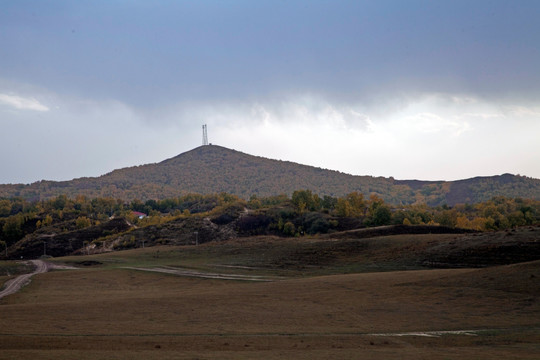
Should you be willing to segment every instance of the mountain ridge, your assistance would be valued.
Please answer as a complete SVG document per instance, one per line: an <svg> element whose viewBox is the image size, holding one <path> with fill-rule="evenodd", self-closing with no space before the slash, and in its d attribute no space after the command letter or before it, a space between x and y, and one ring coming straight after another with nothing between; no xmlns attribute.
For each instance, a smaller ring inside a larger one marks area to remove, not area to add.
<svg viewBox="0 0 540 360"><path fill-rule="evenodd" d="M308 189L322 196L326 195L336 197L357 191L367 196L373 193L394 204L425 203L429 205L453 205L459 203L474 203L488 200L494 196L520 197L540 199L540 180L518 175L506 174L491 176L484 176L452 181L402 180L364 175L360 176L291 162L251 155L217 145L204 145L159 162L117 169L100 176L79 178L67 181L40 181L30 184L10 184L0 185L0 196L5 198L18 196L33 200L40 200L62 195L72 196L83 195L90 197L111 197L126 200L160 199L194 193L206 194L224 192L236 195L246 199L254 195L261 197L283 194L290 195L294 190Z"/></svg>

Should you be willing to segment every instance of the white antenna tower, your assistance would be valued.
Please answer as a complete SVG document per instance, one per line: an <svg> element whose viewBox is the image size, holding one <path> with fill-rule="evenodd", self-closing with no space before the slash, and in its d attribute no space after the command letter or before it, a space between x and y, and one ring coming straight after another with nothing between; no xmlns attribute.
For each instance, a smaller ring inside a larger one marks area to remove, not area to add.
<svg viewBox="0 0 540 360"><path fill-rule="evenodd" d="M207 129L207 125L205 124L206 125L202 125L203 133L203 145L207 145L209 144L208 142Z"/></svg>

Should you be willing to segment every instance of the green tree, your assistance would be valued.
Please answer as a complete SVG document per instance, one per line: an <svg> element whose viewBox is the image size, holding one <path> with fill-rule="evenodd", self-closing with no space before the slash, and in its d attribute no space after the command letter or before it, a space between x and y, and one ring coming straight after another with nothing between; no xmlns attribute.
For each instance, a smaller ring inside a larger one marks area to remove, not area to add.
<svg viewBox="0 0 540 360"><path fill-rule="evenodd" d="M384 202L384 200L375 194L372 194L367 204L367 217L364 222L368 225L376 225L374 226L390 224L392 216L391 210Z"/></svg>
<svg viewBox="0 0 540 360"><path fill-rule="evenodd" d="M337 198L331 197L333 196L324 195L321 201L321 207L324 209L329 210L333 210L335 207L337 203Z"/></svg>
<svg viewBox="0 0 540 360"><path fill-rule="evenodd" d="M390 209L387 205L383 204L378 206L377 206L373 213L372 218L372 223L377 226L390 224L392 216L391 210Z"/></svg>
<svg viewBox="0 0 540 360"><path fill-rule="evenodd" d="M450 209L452 210L444 210L437 214L436 213L435 220L436 222L443 226L453 227L457 227L456 226L458 222L458 214L456 210L454 209Z"/></svg>
<svg viewBox="0 0 540 360"><path fill-rule="evenodd" d="M293 205L298 213L302 214L306 210L314 211L315 207L315 201L311 190L298 190L293 192L291 202L292 200Z"/></svg>
<svg viewBox="0 0 540 360"><path fill-rule="evenodd" d="M67 203L68 203L68 199L66 195L59 195L58 197L51 201L53 206L56 210L60 210L64 209Z"/></svg>
<svg viewBox="0 0 540 360"><path fill-rule="evenodd" d="M11 244L19 240L23 235L22 226L23 222L23 218L22 214L19 214L8 217L5 222L2 229L3 231L3 236L7 243Z"/></svg>

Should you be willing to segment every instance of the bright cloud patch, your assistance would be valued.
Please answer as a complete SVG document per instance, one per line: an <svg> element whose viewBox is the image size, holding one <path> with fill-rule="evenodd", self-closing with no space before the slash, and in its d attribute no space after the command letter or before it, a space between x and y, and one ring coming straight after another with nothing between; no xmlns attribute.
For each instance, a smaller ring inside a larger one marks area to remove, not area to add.
<svg viewBox="0 0 540 360"><path fill-rule="evenodd" d="M509 106L504 109L505 113L512 117L525 117L540 118L540 110L539 108L535 108L522 106Z"/></svg>
<svg viewBox="0 0 540 360"><path fill-rule="evenodd" d="M48 107L42 104L37 100L33 98L26 98L14 95L0 94L0 103L10 106L16 109L23 110L30 110L44 112L49 111Z"/></svg>
<svg viewBox="0 0 540 360"><path fill-rule="evenodd" d="M470 125L466 122L454 120L447 120L440 116L432 113L422 113L406 117L404 120L417 130L423 133L434 133L441 132L450 133L457 136L470 128Z"/></svg>
<svg viewBox="0 0 540 360"><path fill-rule="evenodd" d="M538 141L540 108L534 104L499 104L460 95L430 94L411 99L366 104L362 99L344 101L311 95L229 102L181 102L152 111L136 108L115 100L99 101L84 99L63 98L55 94L46 94L51 111L37 100L0 93L0 107L6 109L25 109L24 116L38 121L9 121L10 131L0 132L0 151L7 153L14 148L20 149L16 157L5 157L2 164L6 170L0 182L32 182L43 178L61 180L84 176L97 176L121 167L160 161L201 145L201 124L208 124L209 142L255 155L296 162L358 175L393 176L398 179L451 180L509 172L538 177ZM4 111L1 119L22 118L18 111ZM40 150L30 147L22 144L35 144ZM50 157L59 160L51 164Z"/></svg>

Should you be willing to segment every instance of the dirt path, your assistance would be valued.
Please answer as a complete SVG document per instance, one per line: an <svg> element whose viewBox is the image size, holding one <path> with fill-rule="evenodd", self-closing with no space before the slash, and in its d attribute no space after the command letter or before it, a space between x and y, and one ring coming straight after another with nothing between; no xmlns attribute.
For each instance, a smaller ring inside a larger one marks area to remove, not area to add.
<svg viewBox="0 0 540 360"><path fill-rule="evenodd" d="M417 336L424 337L440 337L444 335L460 335L473 336L477 336L479 332L493 331L493 329L478 329L476 330L446 330L432 331L414 332L392 333L373 333L368 335L372 336L391 337Z"/></svg>
<svg viewBox="0 0 540 360"><path fill-rule="evenodd" d="M233 274L212 273L190 270L178 268L164 267L145 268L133 267L126 267L126 269L130 269L142 271L156 272L163 273L172 274L180 276L194 277L203 278L213 279L230 280L253 281L257 281L264 282L273 281L276 279L261 276L257 276L251 275L252 276Z"/></svg>
<svg viewBox="0 0 540 360"><path fill-rule="evenodd" d="M4 290L0 291L0 299L4 297L12 294L17 292L21 288L30 282L30 279L33 275L46 272L49 270L49 264L41 260L30 260L36 267L34 272L22 275L10 280L7 282Z"/></svg>

